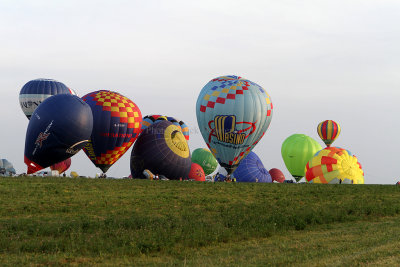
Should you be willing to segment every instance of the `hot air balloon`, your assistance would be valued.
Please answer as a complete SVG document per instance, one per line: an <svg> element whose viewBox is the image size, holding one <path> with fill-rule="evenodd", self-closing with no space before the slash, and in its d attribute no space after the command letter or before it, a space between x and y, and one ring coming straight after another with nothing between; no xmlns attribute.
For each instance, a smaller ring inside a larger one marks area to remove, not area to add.
<svg viewBox="0 0 400 267"><path fill-rule="evenodd" d="M13 166L13 164L6 159L0 159L0 176L12 176L16 174L16 172Z"/></svg>
<svg viewBox="0 0 400 267"><path fill-rule="evenodd" d="M132 177L139 178L144 178L143 171L147 169L156 175L163 175L169 179L178 180L181 178L187 178L191 167L191 162L190 151L186 140L179 127L168 121L161 121L150 126L141 133L135 143L132 150L130 164Z"/></svg>
<svg viewBox="0 0 400 267"><path fill-rule="evenodd" d="M328 148L334 142L339 135L341 131L340 125L334 121L332 120L326 120L318 124L317 131L319 136L326 145Z"/></svg>
<svg viewBox="0 0 400 267"><path fill-rule="evenodd" d="M51 96L61 94L73 94L73 91L64 84L58 81L50 79L36 79L30 81L23 86L20 92L19 99L21 108L24 113L29 120L33 113L36 108L46 99Z"/></svg>
<svg viewBox="0 0 400 267"><path fill-rule="evenodd" d="M148 115L144 117L142 121L142 131L147 128L154 123L156 123L162 121L169 121L173 123L175 125L181 128L181 130L186 140L189 140L189 127L182 121L173 117L166 116L160 115Z"/></svg>
<svg viewBox="0 0 400 267"><path fill-rule="evenodd" d="M193 163L196 163L200 165L204 171L205 175L208 175L215 171L218 165L218 162L210 151L210 150L202 148L198 148L193 151L192 156L191 158Z"/></svg>
<svg viewBox="0 0 400 267"><path fill-rule="evenodd" d="M33 113L28 125L25 143L25 155L24 160L28 167L28 174L33 173L54 164L65 160L74 155L85 146L89 139L93 126L93 117L90 107L78 97L70 94L61 94L46 99Z"/></svg>
<svg viewBox="0 0 400 267"><path fill-rule="evenodd" d="M305 175L305 167L307 163L314 155L318 151L322 149L319 143L312 138L306 135L302 134L293 134L284 141L282 145L281 150L282 157L287 168L291 175L295 178L297 182Z"/></svg>
<svg viewBox="0 0 400 267"><path fill-rule="evenodd" d="M81 98L91 107L94 123L92 134L88 143L83 150L92 162L105 173L133 144L141 131L141 126L142 116L139 108L136 104L126 97L115 92L105 90L101 90L87 94Z"/></svg>
<svg viewBox="0 0 400 267"><path fill-rule="evenodd" d="M279 183L283 183L285 181L285 177L281 170L280 170L276 168L273 168L269 170L269 172L273 181L275 181Z"/></svg>
<svg viewBox="0 0 400 267"><path fill-rule="evenodd" d="M195 163L193 163L192 162L190 171L188 177L190 179L192 179L198 181L205 181L205 174L202 168L199 164Z"/></svg>
<svg viewBox="0 0 400 267"><path fill-rule="evenodd" d="M343 184L364 184L364 174L360 164L355 156L349 154L347 150L334 147L328 147L316 153L306 165L306 180L311 183L336 184L342 183Z"/></svg>
<svg viewBox="0 0 400 267"><path fill-rule="evenodd" d="M61 174L67 170L68 170L71 165L71 158L69 158L61 162L59 162L50 166L51 171L52 170L56 170Z"/></svg>
<svg viewBox="0 0 400 267"><path fill-rule="evenodd" d="M250 152L240 163L236 170L232 173L237 182L252 182L267 183L271 183L272 181L271 175L269 173L265 168L259 157L254 152Z"/></svg>
<svg viewBox="0 0 400 267"><path fill-rule="evenodd" d="M237 76L222 76L212 80L203 87L197 100L196 108L196 112L198 124L203 137L207 145L221 166L227 170L228 174L232 174L234 170L238 167L240 162L253 148L263 136L271 121L272 115L272 103L268 94L262 87L255 83Z"/></svg>

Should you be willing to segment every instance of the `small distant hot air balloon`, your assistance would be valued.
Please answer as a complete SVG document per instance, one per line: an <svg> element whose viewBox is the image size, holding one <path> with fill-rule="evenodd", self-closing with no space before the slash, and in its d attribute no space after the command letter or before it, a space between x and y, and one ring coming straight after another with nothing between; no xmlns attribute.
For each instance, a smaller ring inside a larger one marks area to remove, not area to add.
<svg viewBox="0 0 400 267"><path fill-rule="evenodd" d="M265 168L260 159L254 152L250 152L241 162L238 167L233 173L233 176L236 180L236 182L252 182L267 183L271 183L272 181L271 175L269 173Z"/></svg>
<svg viewBox="0 0 400 267"><path fill-rule="evenodd" d="M50 166L51 171L52 170L56 170L61 174L67 170L68 170L71 165L71 158L69 158L61 162L59 162Z"/></svg>
<svg viewBox="0 0 400 267"><path fill-rule="evenodd" d="M283 183L285 181L285 177L281 170L280 170L276 168L273 168L269 170L269 172L273 181L275 181L279 183Z"/></svg>
<svg viewBox="0 0 400 267"><path fill-rule="evenodd" d="M332 120L326 120L318 124L317 131L319 136L326 145L328 148L334 142L339 135L341 130L341 129L339 124Z"/></svg>
<svg viewBox="0 0 400 267"><path fill-rule="evenodd" d="M182 121L173 117L166 116L160 115L148 115L144 117L142 121L142 131L144 130L154 123L156 123L162 121L169 121L173 123L175 125L181 128L181 130L186 140L189 140L189 127Z"/></svg>
<svg viewBox="0 0 400 267"><path fill-rule="evenodd" d="M191 167L188 177L189 179L193 179L197 181L205 181L205 174L202 168L199 164L193 163L192 162Z"/></svg>
<svg viewBox="0 0 400 267"><path fill-rule="evenodd" d="M78 97L70 94L60 94L46 99L33 113L28 125L25 143L25 155L24 160L28 167L28 174L33 173L57 163L65 160L74 155L85 146L89 139L93 126L93 117L89 106Z"/></svg>
<svg viewBox="0 0 400 267"><path fill-rule="evenodd" d="M197 163L198 164L203 168L205 175L208 175L215 171L218 165L217 161L213 155L210 150L202 148L198 148L193 151L191 159L193 163Z"/></svg>
<svg viewBox="0 0 400 267"><path fill-rule="evenodd" d="M12 176L16 174L16 172L13 166L13 164L6 159L0 159L0 175L5 176Z"/></svg>
<svg viewBox="0 0 400 267"><path fill-rule="evenodd" d="M61 82L51 79L36 79L30 81L23 86L20 92L19 96L19 100L21 108L24 113L27 117L29 119L37 107L46 99L51 96L61 94L74 94L74 92Z"/></svg>
<svg viewBox="0 0 400 267"><path fill-rule="evenodd" d="M168 121L161 121L150 126L141 133L135 143L132 149L130 164L132 177L139 178L144 178L143 171L147 169L156 175L163 175L169 179L174 180L178 180L181 178L187 178L190 171L192 162L191 163L190 151L186 140L180 128Z"/></svg>
<svg viewBox="0 0 400 267"><path fill-rule="evenodd" d="M142 116L139 108L136 104L126 97L115 92L105 90L101 90L87 94L81 98L90 106L92 111L94 124L90 140L83 150L96 167L100 168L104 173L132 146L141 131L141 126Z"/></svg>
<svg viewBox="0 0 400 267"><path fill-rule="evenodd" d="M336 184L342 183L343 184L364 184L364 174L360 164L355 156L349 154L347 150L334 147L328 147L316 153L306 165L306 180L311 183Z"/></svg>
<svg viewBox="0 0 400 267"><path fill-rule="evenodd" d="M207 145L221 166L227 170L228 174L232 174L239 165L240 161L250 152L263 136L270 124L272 116L273 107L269 96L263 88L255 83L237 76L222 76L212 80L204 86L199 95L196 105L196 112L198 124L202 135Z"/></svg>
<svg viewBox="0 0 400 267"><path fill-rule="evenodd" d="M322 148L318 142L312 138L306 135L302 134L293 134L286 139L282 144L281 151L282 157L287 168L291 175L295 178L297 182L300 181L305 174L305 167L308 161L314 156L316 152L322 149Z"/></svg>

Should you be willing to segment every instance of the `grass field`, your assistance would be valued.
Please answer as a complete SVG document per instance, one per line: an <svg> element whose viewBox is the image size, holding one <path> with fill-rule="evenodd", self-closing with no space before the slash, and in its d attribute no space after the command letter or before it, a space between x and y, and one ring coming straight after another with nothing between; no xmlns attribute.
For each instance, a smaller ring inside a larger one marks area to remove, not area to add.
<svg viewBox="0 0 400 267"><path fill-rule="evenodd" d="M334 266L353 265L400 265L400 187L389 185L333 185L287 184L206 183L169 181L83 179L54 178L0 178L0 265L79 265L200 266L330 265Z"/></svg>

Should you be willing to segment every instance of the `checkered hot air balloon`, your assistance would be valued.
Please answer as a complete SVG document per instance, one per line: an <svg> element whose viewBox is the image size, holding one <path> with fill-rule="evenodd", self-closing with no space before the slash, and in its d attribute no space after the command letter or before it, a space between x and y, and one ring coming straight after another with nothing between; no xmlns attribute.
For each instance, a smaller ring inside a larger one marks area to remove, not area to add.
<svg viewBox="0 0 400 267"><path fill-rule="evenodd" d="M364 184L364 174L361 165L356 157L352 155L349 151L341 148L333 147L328 147L317 152L314 156L306 165L305 171L306 171L305 177L308 183L336 184Z"/></svg>
<svg viewBox="0 0 400 267"><path fill-rule="evenodd" d="M161 121L169 121L180 128L187 141L189 140L189 127L182 121L173 117L161 115L148 115L144 117L142 121L142 131L144 130L154 123L157 123Z"/></svg>
<svg viewBox="0 0 400 267"><path fill-rule="evenodd" d="M319 136L326 145L328 147L336 140L339 135L341 131L340 125L339 124L332 120L326 120L318 124L317 131Z"/></svg>
<svg viewBox="0 0 400 267"><path fill-rule="evenodd" d="M207 145L221 166L227 170L228 174L232 174L234 170L238 167L240 162L253 148L263 136L271 123L273 107L270 97L262 87L255 83L237 76L222 76L212 80L204 86L199 95L196 106L196 112L198 124L202 135Z"/></svg>
<svg viewBox="0 0 400 267"><path fill-rule="evenodd" d="M105 90L101 90L87 94L81 98L90 106L92 111L94 124L92 134L89 143L85 146L84 151L92 162L105 173L133 144L141 131L141 126L142 116L139 107L128 98L116 92Z"/></svg>

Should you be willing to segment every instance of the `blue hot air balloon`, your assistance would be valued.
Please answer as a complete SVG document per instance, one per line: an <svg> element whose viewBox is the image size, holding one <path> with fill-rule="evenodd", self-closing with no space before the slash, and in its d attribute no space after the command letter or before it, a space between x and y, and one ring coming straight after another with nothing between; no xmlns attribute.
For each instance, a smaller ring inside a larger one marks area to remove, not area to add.
<svg viewBox="0 0 400 267"><path fill-rule="evenodd" d="M189 140L189 127L182 121L173 117L166 116L160 115L148 115L144 117L142 121L142 130L146 129L148 127L154 123L157 123L161 121L166 120L171 122L181 128L182 132L187 140Z"/></svg>
<svg viewBox="0 0 400 267"><path fill-rule="evenodd" d="M36 79L30 81L23 86L20 92L19 99L21 108L24 113L29 120L33 113L36 108L46 99L51 96L61 94L76 94L73 90L69 89L66 85L61 82L51 79Z"/></svg>
<svg viewBox="0 0 400 267"><path fill-rule="evenodd" d="M16 172L11 162L10 162L6 159L0 159L0 176L11 176L16 174Z"/></svg>
<svg viewBox="0 0 400 267"><path fill-rule="evenodd" d="M273 106L269 96L263 88L255 83L237 76L222 76L212 80L203 87L197 100L196 108L196 112L198 124L203 137L207 145L221 166L230 174L237 168L241 160L247 155L263 136L271 122Z"/></svg>
<svg viewBox="0 0 400 267"><path fill-rule="evenodd" d="M240 163L237 169L233 172L233 176L237 182L252 182L269 183L273 182L271 176L264 166L262 162L258 156L254 152L250 152Z"/></svg>
<svg viewBox="0 0 400 267"><path fill-rule="evenodd" d="M154 174L163 175L169 179L175 180L188 177L191 167L191 160L190 151L186 140L180 128L169 121L161 121L150 126L141 133L135 143L132 150L130 164L132 177L137 178L145 178L143 171L147 169Z"/></svg>
<svg viewBox="0 0 400 267"><path fill-rule="evenodd" d="M91 107L93 116L94 126L90 140L83 150L92 162L105 173L133 144L141 131L141 126L142 116L139 107L128 98L116 92L105 90L101 90L87 94L81 98Z"/></svg>
<svg viewBox="0 0 400 267"><path fill-rule="evenodd" d="M93 116L90 108L85 102L75 95L61 94L47 99L35 110L29 122L26 135L25 146L25 155L24 160L28 167L28 173L33 173L59 162L63 161L72 156L85 146L89 139L93 126Z"/></svg>

